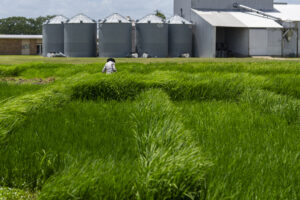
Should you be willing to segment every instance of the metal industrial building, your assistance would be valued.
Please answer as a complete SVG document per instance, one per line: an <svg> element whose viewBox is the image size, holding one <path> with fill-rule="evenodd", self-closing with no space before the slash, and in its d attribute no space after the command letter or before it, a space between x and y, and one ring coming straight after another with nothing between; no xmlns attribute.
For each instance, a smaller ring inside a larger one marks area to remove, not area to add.
<svg viewBox="0 0 300 200"><path fill-rule="evenodd" d="M300 5L274 4L273 0L182 0L174 0L174 13L192 21L195 25L194 34L194 57L211 57L250 56L299 56L299 52L300 48L299 43L300 35L299 37Z"/></svg>
<svg viewBox="0 0 300 200"><path fill-rule="evenodd" d="M138 20L136 24L137 44L137 49L139 56L142 56L146 54L150 56L151 57L168 57L168 24L165 23L163 19L154 15L149 15L139 20Z"/></svg>
<svg viewBox="0 0 300 200"><path fill-rule="evenodd" d="M128 57L131 55L132 51L132 26L131 22L124 17L118 14L114 14L99 22L99 56L102 57Z"/></svg>
<svg viewBox="0 0 300 200"><path fill-rule="evenodd" d="M79 14L67 21L68 22L64 24L64 52L66 56L71 57L95 57L97 54L97 25L96 21L90 18L83 14Z"/></svg>
<svg viewBox="0 0 300 200"><path fill-rule="evenodd" d="M52 19L47 21L43 26L43 56L47 56L48 53L64 53L64 23L68 20L66 17L59 15L61 16L57 16Z"/></svg>

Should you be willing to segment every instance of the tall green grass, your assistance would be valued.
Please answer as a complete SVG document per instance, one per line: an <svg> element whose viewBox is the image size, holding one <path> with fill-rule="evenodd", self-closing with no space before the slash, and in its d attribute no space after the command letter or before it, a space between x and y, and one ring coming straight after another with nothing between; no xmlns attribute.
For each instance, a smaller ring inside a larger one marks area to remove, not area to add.
<svg viewBox="0 0 300 200"><path fill-rule="evenodd" d="M22 85L18 84L11 84L4 82L0 82L0 102L6 100L10 99L8 98L13 98L21 95L24 94L39 90L40 89L44 86L39 85L35 85L23 84Z"/></svg>
<svg viewBox="0 0 300 200"><path fill-rule="evenodd" d="M191 133L185 129L182 123L181 116L166 94L158 90L154 90L140 95L136 102L74 102L66 105L60 109L48 109L39 111L35 114L29 116L23 128L10 135L7 144L1 148L0 168L1 186L34 189L41 189L40 199L67 199L72 198L91 199L205 199L205 172L209 164L201 152L201 148L197 147L191 138Z"/></svg>
<svg viewBox="0 0 300 200"><path fill-rule="evenodd" d="M0 185L41 191L39 199L278 199L299 199L299 138L300 124L299 79L300 65L295 62L265 62L237 63L219 62L191 63L182 64L166 63L141 64L137 63L118 63L118 73L109 76L100 73L103 63L98 64L64 65L39 63L0 67L0 76L14 76L32 78L57 77L56 83L36 90L31 88L16 90L10 94L9 89L1 95L15 97L0 103ZM209 171L208 176L204 176L209 164L203 155L203 151L213 160L213 166ZM174 101L181 110L175 107L171 101Z"/></svg>
<svg viewBox="0 0 300 200"><path fill-rule="evenodd" d="M268 105L265 101L262 105L257 104L211 101L205 102L188 102L178 103L178 106L182 108L182 112L185 117L185 126L189 129L193 130L195 140L204 151L209 154L212 159L214 164L208 174L207 180L208 188L207 199L211 200L218 199L285 199L296 200L300 198L299 194L300 188L300 173L299 150L300 148L299 125L297 120L290 124L278 111L274 109L274 101ZM283 105L286 103L278 102L277 106ZM263 109L256 107L261 105Z"/></svg>
<svg viewBox="0 0 300 200"><path fill-rule="evenodd" d="M127 103L120 104L112 102L110 103L100 102L96 103L90 102L74 102L65 106L60 109L42 110L35 114L29 116L22 128L11 134L8 138L9 142L1 148L0 168L1 178L1 185L12 187L23 187L31 189L40 188L48 178L71 163L95 157L105 159L112 157L115 161L125 157L135 157L134 150L130 147L135 146L132 144L133 136L128 128L129 124L130 107Z"/></svg>

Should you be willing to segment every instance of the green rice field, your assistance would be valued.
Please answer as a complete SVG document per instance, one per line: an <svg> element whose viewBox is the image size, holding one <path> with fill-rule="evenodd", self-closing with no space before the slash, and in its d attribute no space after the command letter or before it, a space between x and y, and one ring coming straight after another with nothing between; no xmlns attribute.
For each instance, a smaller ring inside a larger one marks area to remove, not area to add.
<svg viewBox="0 0 300 200"><path fill-rule="evenodd" d="M118 72L112 75L106 75L101 73L105 60L97 58L71 59L67 58L47 59L39 57L13 56L0 56L0 200L71 200L126 199L147 200L162 199L166 200L181 199L218 200L222 199L247 200L257 199L262 200L277 199L296 200L300 198L300 60L227 59L116 59Z"/></svg>

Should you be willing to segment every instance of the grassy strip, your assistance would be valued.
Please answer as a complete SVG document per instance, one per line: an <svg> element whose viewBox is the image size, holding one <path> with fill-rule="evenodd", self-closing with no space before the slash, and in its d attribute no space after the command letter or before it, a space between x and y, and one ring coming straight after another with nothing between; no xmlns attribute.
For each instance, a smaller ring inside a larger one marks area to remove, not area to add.
<svg viewBox="0 0 300 200"><path fill-rule="evenodd" d="M134 130L137 141L139 155L138 162L138 176L135 188L137 191L137 199L204 199L206 190L204 176L208 163L204 157L199 147L196 146L191 137L191 133L185 129L182 122L182 118L178 111L170 101L168 95L158 90L152 90L143 94L138 98L137 109L134 115Z"/></svg>
<svg viewBox="0 0 300 200"><path fill-rule="evenodd" d="M81 199L201 199L205 198L205 181L204 176L206 169L209 165L198 147L193 143L190 133L184 129L181 118L177 110L171 102L166 94L158 90L153 90L140 95L132 110L133 128L136 140L137 158L129 165L128 158L115 160L116 159L102 159L88 160L75 164L49 180L47 184L42 188L40 199L68 199L72 198Z"/></svg>

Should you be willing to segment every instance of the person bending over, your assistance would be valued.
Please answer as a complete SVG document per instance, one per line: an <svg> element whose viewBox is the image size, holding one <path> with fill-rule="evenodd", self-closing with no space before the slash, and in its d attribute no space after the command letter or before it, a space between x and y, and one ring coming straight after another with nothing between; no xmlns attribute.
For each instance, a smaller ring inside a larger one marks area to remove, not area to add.
<svg viewBox="0 0 300 200"><path fill-rule="evenodd" d="M104 67L102 71L102 73L111 74L117 72L117 70L115 66L115 62L116 63L114 58L110 58L106 60L108 61L107 62Z"/></svg>

